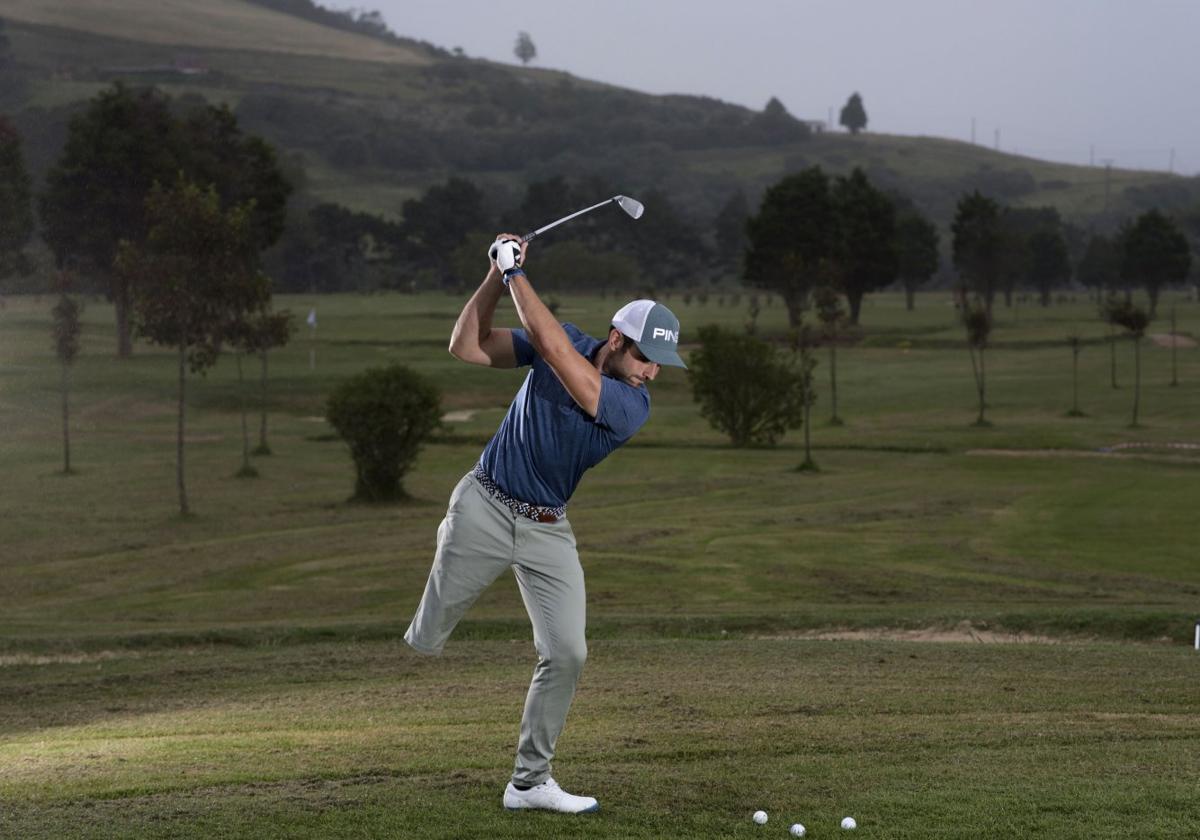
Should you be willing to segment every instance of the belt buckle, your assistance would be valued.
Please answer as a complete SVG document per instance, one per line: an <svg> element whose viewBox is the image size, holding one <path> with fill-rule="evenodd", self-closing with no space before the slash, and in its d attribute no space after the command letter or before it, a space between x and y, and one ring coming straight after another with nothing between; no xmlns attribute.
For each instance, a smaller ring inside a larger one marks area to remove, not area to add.
<svg viewBox="0 0 1200 840"><path fill-rule="evenodd" d="M558 517L546 510L539 510L535 518L539 523L554 523L558 521Z"/></svg>

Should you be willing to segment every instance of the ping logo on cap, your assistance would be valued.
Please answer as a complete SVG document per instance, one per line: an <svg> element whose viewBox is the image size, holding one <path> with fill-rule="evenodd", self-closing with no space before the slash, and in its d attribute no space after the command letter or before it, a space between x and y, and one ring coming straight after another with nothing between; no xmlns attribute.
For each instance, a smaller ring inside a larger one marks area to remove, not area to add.
<svg viewBox="0 0 1200 840"><path fill-rule="evenodd" d="M652 339L665 338L665 339L677 344L679 339L679 332L659 327L654 327L652 333Z"/></svg>

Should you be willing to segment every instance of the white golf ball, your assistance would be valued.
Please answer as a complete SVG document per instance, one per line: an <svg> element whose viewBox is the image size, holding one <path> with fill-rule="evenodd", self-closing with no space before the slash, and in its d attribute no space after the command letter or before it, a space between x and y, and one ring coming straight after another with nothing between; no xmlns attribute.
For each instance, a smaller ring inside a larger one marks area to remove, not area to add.
<svg viewBox="0 0 1200 840"><path fill-rule="evenodd" d="M856 820L852 817L845 817L841 822L841 828L847 830L852 830L857 828Z"/></svg>
<svg viewBox="0 0 1200 840"><path fill-rule="evenodd" d="M791 835L795 837L803 837L806 833L805 827L799 823L794 823L789 830Z"/></svg>
<svg viewBox="0 0 1200 840"><path fill-rule="evenodd" d="M768 820L768 816L766 812L758 809L753 815L753 821L757 824L761 825L766 824Z"/></svg>

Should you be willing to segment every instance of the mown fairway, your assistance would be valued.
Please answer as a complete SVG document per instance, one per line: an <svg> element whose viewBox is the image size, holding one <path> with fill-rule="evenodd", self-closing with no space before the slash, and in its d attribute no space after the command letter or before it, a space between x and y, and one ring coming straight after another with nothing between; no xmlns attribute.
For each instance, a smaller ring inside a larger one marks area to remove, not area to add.
<svg viewBox="0 0 1200 840"><path fill-rule="evenodd" d="M816 837L839 836L838 819L855 815L863 837L1193 837L1200 831L1200 705L1195 692L1200 656L1189 648L1200 594L1195 548L1200 455L1167 443L1200 443L1200 350L1178 350L1180 387L1170 388L1170 351L1147 340L1143 348L1142 428L1130 429L1132 348L1118 346L1118 389L1110 388L1107 334L1084 299L1051 308L1002 309L988 359L990 428L976 428L970 366L947 295L928 293L911 314L886 294L864 309L864 339L839 351L839 411L847 426L828 427L827 357L823 352L813 438L821 474L799 474L801 432L774 449L732 450L699 416L682 372L668 371L653 385L654 413L642 435L587 477L570 510L588 580L591 657L560 751L559 780L602 799L603 811L591 819L505 814L498 805L534 654L516 585L505 577L480 600L441 661L417 658L398 640L422 590L446 497L495 427L522 374L464 367L443 350L461 298L435 295L320 298L315 342L306 328L272 362L271 457L255 459L262 477L240 481L236 375L232 356L191 386L188 459L192 519L175 516L172 356L141 345L131 361L115 361L110 308L90 301L73 385L73 476L62 477L57 370L49 346L49 299L9 299L0 314L0 546L0 836L525 837L783 837L797 819ZM439 380L452 418L406 482L413 501L391 509L349 505L350 461L321 418L324 395L345 375L397 360ZM670 300L685 325L744 322L747 300L685 304ZM621 300L563 297L559 316L598 333ZM1067 334L1076 327L1087 342L1080 360L1080 419L1064 417L1072 398ZM1200 305L1177 299L1180 332L1200 336ZM780 335L784 316L777 299L759 318L760 332ZM302 319L314 300L283 299ZM748 819L760 806L772 814L762 829ZM1151 332L1166 332L1167 299Z"/></svg>

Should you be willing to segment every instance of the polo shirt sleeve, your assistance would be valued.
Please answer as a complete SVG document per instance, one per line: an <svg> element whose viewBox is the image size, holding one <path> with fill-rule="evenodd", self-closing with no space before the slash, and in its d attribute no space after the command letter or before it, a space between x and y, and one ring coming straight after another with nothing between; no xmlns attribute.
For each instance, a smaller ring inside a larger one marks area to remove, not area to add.
<svg viewBox="0 0 1200 840"><path fill-rule="evenodd" d="M517 366L522 367L531 365L536 357L536 352L531 342L529 341L526 330L518 328L511 330L514 351L516 358Z"/></svg>
<svg viewBox="0 0 1200 840"><path fill-rule="evenodd" d="M648 391L644 388L636 388L607 376L601 376L601 393L595 423L610 430L615 437L621 440L626 440L634 435L650 416L650 399Z"/></svg>

